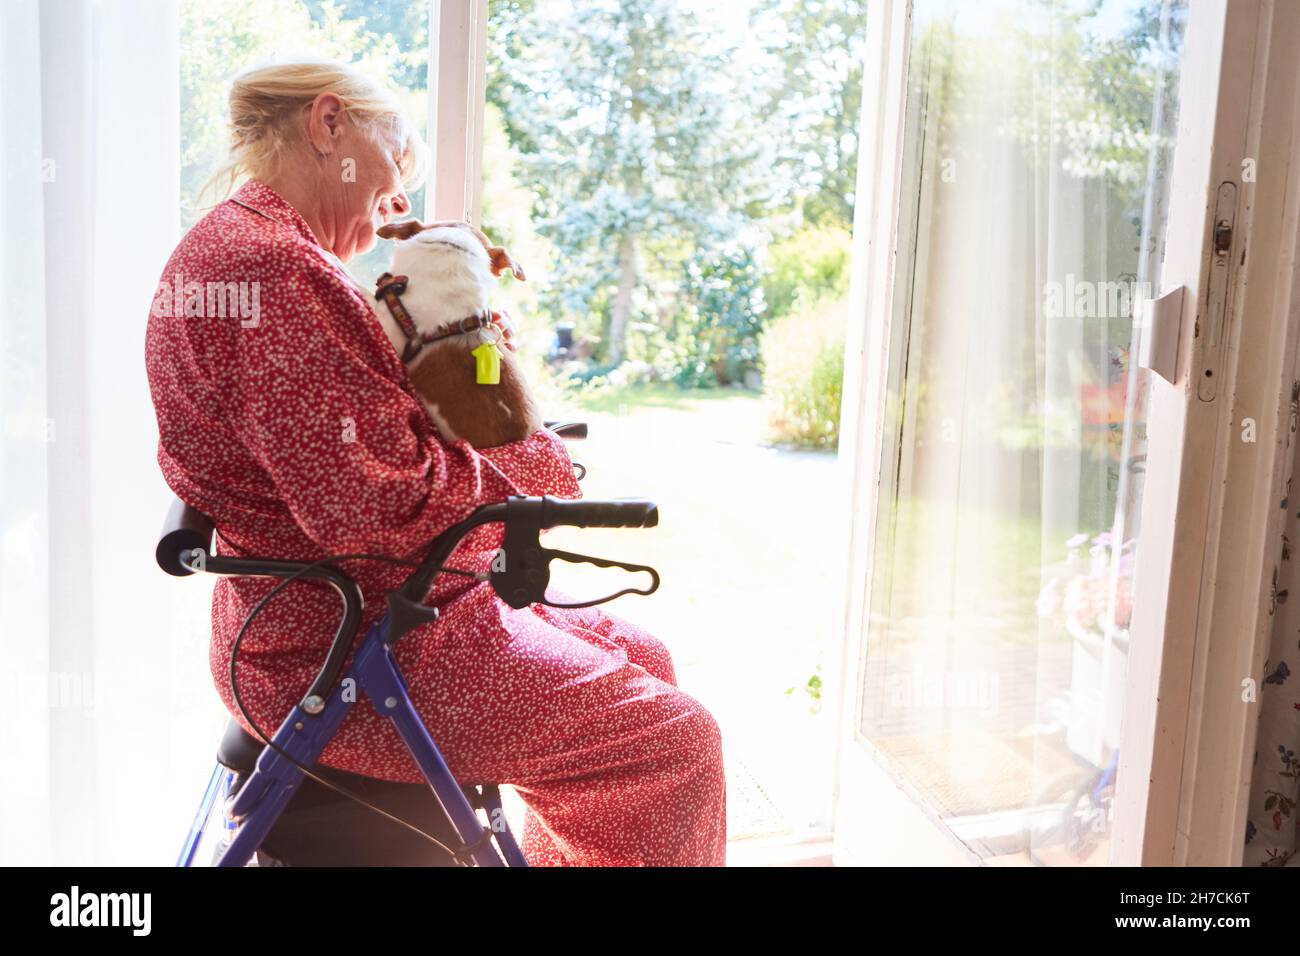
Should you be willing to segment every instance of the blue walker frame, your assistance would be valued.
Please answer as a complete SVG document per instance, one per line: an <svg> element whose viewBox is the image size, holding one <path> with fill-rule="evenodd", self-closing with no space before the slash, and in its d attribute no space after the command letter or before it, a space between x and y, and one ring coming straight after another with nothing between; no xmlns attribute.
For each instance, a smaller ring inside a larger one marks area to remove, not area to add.
<svg viewBox="0 0 1300 956"><path fill-rule="evenodd" d="M625 594L651 594L659 587L659 574L650 567L542 548L537 540L540 531L556 526L637 528L658 525L657 506L643 499L577 500L521 496L484 506L434 539L420 566L398 590L388 593L388 611L368 631L345 672L342 666L359 626L362 600L357 584L326 560L310 565L285 561L220 557L211 552L213 522L178 499L172 505L155 553L160 567L176 577L204 571L222 574L324 579L344 597L344 615L325 665L309 691L282 722L237 792L233 787L241 773L217 761L176 863L180 867L192 866L219 798L222 802L224 827L231 836L216 862L217 867L246 867L306 778L303 767L312 769L358 699L346 701L340 689L349 679L394 726L434 794L461 845L447 848L458 862L480 866L528 866L507 823L495 785L481 785L472 792L491 823L484 827L468 794L456 780L412 702L392 648L411 628L437 619L438 609L423 604L433 581L464 536L480 525L500 521L504 527L503 565L485 575L504 602L517 609L539 602L562 608L599 605ZM546 598L550 561L556 559L649 573L653 583L646 589L626 588L604 598L579 604L554 604ZM586 438L586 424L547 422L547 426L566 439Z"/></svg>
<svg viewBox="0 0 1300 956"><path fill-rule="evenodd" d="M390 719L421 770L475 866L528 866L503 814L499 797L493 790L483 794L483 804L493 825L485 828L411 702L405 681L387 639L391 611L367 633L343 679L354 679L356 688L374 701L377 710ZM272 738L273 747L265 747L256 766L224 812L227 821L239 821L234 836L217 862L218 867L246 867L303 781L303 771L274 748L286 752L301 764L312 768L355 702L331 692L322 712L312 716L300 704L293 709ZM191 867L219 795L228 798L236 773L217 762L176 866Z"/></svg>

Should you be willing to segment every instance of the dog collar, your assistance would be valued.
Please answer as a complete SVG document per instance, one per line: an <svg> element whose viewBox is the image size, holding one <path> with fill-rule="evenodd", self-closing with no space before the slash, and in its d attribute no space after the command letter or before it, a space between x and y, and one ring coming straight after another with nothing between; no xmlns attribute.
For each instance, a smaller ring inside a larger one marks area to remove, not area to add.
<svg viewBox="0 0 1300 956"><path fill-rule="evenodd" d="M383 301L407 340L402 357L403 364L411 362L425 346L444 339L486 328L492 325L491 313L477 314L462 319L436 332L420 333L400 298L400 294L406 291L409 280L408 276L385 273L377 280L376 297Z"/></svg>
<svg viewBox="0 0 1300 956"><path fill-rule="evenodd" d="M394 276L389 273L385 273L377 279L376 297L383 301L402 332L407 342L403 356L403 362L409 362L418 352L422 346L419 332L400 298L400 293L405 292L409 280L407 276Z"/></svg>

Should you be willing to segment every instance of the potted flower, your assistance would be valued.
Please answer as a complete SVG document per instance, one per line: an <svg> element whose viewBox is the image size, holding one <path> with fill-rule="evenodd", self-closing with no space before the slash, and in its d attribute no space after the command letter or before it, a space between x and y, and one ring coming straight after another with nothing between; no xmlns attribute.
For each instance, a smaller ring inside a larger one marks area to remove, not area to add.
<svg viewBox="0 0 1300 956"><path fill-rule="evenodd" d="M1039 614L1045 617L1059 617L1072 641L1071 670L1066 739L1070 750L1095 766L1105 766L1118 743L1133 601L1133 570L1135 541L1130 540L1117 550L1110 531L1091 536L1077 533L1066 542L1068 556L1061 575L1053 579L1040 597ZM1059 601L1053 598L1063 583Z"/></svg>

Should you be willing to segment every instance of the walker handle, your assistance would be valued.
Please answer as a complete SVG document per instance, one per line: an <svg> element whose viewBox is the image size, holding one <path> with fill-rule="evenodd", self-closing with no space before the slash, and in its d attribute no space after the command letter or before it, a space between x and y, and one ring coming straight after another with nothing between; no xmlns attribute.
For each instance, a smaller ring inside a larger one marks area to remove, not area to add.
<svg viewBox="0 0 1300 956"><path fill-rule="evenodd" d="M588 426L587 422L567 421L545 421L544 427L554 432L563 439L571 441L585 440L588 436Z"/></svg>
<svg viewBox="0 0 1300 956"><path fill-rule="evenodd" d="M540 528L545 529L561 526L619 528L643 528L656 527L658 523L658 511L655 502L643 499L587 500L569 500L543 496L528 500L536 503L540 510Z"/></svg>
<svg viewBox="0 0 1300 956"><path fill-rule="evenodd" d="M210 518L177 497L170 506L156 547L155 558L161 569L171 575L181 577L194 573L195 569L192 565L192 551L202 551L205 557L210 556L214 526Z"/></svg>

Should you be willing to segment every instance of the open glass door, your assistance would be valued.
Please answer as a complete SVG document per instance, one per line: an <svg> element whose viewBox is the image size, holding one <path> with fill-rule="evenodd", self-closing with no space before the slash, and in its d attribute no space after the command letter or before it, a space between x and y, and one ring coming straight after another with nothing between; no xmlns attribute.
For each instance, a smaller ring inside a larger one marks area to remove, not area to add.
<svg viewBox="0 0 1300 956"><path fill-rule="evenodd" d="M1138 517L1148 461L1146 400L1150 373L1137 363L1143 303L1160 291L1182 71L1218 71L1218 62L1188 63L1183 42L1192 16L1184 0L1067 4L1036 0L992 0L978 4L936 0L898 1L872 8L863 143L854 300L866 309L846 368L858 363L860 381L846 384L846 418L858 441L847 450L854 500L848 636L844 663L836 826L837 857L843 862L1095 865L1108 862L1139 548L1149 547Z"/></svg>

